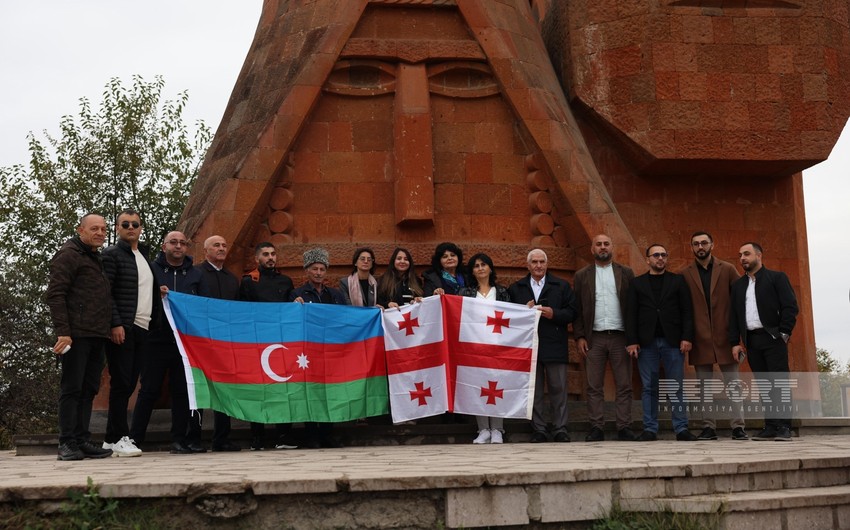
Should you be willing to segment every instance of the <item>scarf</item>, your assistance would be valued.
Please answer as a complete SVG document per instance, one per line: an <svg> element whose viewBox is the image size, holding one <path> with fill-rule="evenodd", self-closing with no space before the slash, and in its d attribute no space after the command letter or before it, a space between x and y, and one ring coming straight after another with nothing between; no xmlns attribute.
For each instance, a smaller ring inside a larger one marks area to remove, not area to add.
<svg viewBox="0 0 850 530"><path fill-rule="evenodd" d="M352 306L363 306L363 298L359 278L356 272L348 276L348 286L349 296ZM368 278L370 289L373 293L376 292L377 284L376 279L370 274ZM367 299L368 301L368 294Z"/></svg>

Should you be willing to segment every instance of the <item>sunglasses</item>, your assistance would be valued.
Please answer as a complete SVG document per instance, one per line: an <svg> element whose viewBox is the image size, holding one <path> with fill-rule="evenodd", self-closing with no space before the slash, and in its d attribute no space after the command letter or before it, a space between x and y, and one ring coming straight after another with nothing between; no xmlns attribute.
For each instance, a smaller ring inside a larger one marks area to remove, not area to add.
<svg viewBox="0 0 850 530"><path fill-rule="evenodd" d="M124 229L128 229L132 225L133 228L136 229L140 227L140 223L136 221L131 221L133 222L127 221L123 221L120 226Z"/></svg>
<svg viewBox="0 0 850 530"><path fill-rule="evenodd" d="M657 252L655 253L650 254L650 257L656 258L657 259L662 258L666 258L668 257L668 253Z"/></svg>
<svg viewBox="0 0 850 530"><path fill-rule="evenodd" d="M167 243L174 246L182 245L180 246L187 246L189 245L189 241L184 240L172 239L173 240L169 240L165 243Z"/></svg>

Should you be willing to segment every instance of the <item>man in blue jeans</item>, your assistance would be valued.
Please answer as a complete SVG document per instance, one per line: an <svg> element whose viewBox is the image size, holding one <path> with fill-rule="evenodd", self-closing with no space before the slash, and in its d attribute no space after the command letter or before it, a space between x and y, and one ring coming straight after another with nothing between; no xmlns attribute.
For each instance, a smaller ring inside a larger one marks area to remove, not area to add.
<svg viewBox="0 0 850 530"><path fill-rule="evenodd" d="M686 406L682 399L682 389L684 357L691 348L694 335L692 300L683 276L666 271L668 252L662 244L653 244L646 249L646 259L650 271L633 279L628 294L625 326L628 352L631 357L637 359L642 385L643 431L636 441L652 441L657 440L659 395L659 365L664 365L665 379L674 381L677 386L675 393L676 399L671 404L673 428L679 441L693 441L697 439L688 429Z"/></svg>

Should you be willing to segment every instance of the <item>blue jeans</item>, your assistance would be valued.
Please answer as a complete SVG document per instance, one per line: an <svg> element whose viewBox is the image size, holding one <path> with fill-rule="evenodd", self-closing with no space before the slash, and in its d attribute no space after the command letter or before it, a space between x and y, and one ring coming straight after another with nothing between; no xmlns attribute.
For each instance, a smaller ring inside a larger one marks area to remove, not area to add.
<svg viewBox="0 0 850 530"><path fill-rule="evenodd" d="M659 388L660 365L663 364L666 379L672 379L678 382L679 386L676 395L678 403L671 403L673 429L676 434L688 428L687 413L682 398L682 389L684 357L679 348L672 346L665 338L655 338L650 344L641 346L638 357L638 368L642 384L642 405L644 430L658 433Z"/></svg>

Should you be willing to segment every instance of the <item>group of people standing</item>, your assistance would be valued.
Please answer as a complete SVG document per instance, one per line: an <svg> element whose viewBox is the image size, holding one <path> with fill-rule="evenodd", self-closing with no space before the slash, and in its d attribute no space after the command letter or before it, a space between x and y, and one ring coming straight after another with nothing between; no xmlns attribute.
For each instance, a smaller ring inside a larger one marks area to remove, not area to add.
<svg viewBox="0 0 850 530"><path fill-rule="evenodd" d="M438 244L422 279L416 273L412 255L407 249L396 247L382 276L375 278L375 255L371 248L357 248L352 257L352 272L339 280L339 289L325 285L329 254L319 247L302 254L307 282L296 288L290 278L278 271L275 245L265 241L255 247L256 268L239 279L224 267L229 247L223 237L214 234L203 242L204 261L196 265L188 254L190 242L181 231L168 232L153 262L139 241L143 227L139 213L128 208L120 213L115 224L118 242L101 251L108 230L103 216L88 213L81 220L76 235L67 241L51 260L47 300L57 337L53 350L62 365L59 404L59 460L139 456L155 402L168 375L172 402L171 453L180 454L202 453L200 414L190 414L183 364L172 330L163 315L161 298L171 291L229 300L338 304L392 308L420 301L422 297L449 294L524 304L539 309L538 361L532 419L532 442L570 442L567 426L568 324L573 323L577 350L586 359L588 413L592 428L586 441L604 440L603 389L606 364L610 363L616 386L616 419L618 440L655 441L658 429L659 366L663 365L666 377L682 381L684 356L688 353L699 377L710 378L716 363L725 378L734 378L746 350L753 371L788 372L787 342L794 326L798 307L786 275L761 266L762 247L752 242L741 247L740 259L747 276L740 279L735 267L711 256L714 243L709 233L697 232L692 239L695 261L679 275L666 271L667 249L654 243L645 251L649 272L636 278L630 268L613 262L613 243L607 235L596 235L590 248L595 262L575 273L576 296L568 281L548 273L548 256L538 248L527 254L528 274L508 287L498 284L494 261L485 253L477 253L465 265L461 248L450 242ZM98 390L105 357L111 379L105 440L101 446L90 442L89 424L93 399ZM643 432L636 437L631 430L632 358L636 358L642 384ZM687 430L687 412L674 406L672 416L677 440L717 439L713 418L705 415L703 432L697 437ZM230 440L230 417L215 411L212 451L238 451L242 448ZM505 431L500 417L477 417L478 433L473 443L503 443ZM309 447L335 447L331 423L306 423L304 443ZM788 420L770 420L756 439L791 439ZM276 449L298 448L287 424L275 425ZM252 451L266 447L264 424L251 423ZM742 417L733 418L733 439L747 439ZM140 377L141 385L130 424L127 405ZM548 421L544 408L544 385L552 408Z"/></svg>

